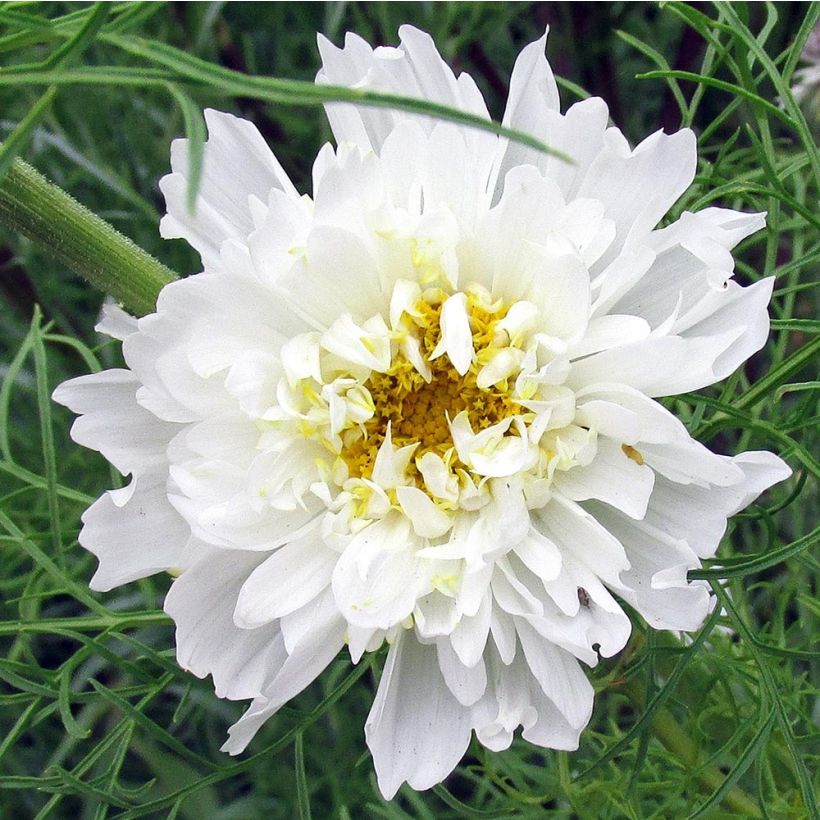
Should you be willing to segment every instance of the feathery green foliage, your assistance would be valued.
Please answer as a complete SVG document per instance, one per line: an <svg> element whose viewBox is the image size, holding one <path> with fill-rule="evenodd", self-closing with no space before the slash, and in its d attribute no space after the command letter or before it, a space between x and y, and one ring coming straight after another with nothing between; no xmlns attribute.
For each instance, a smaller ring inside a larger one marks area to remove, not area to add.
<svg viewBox="0 0 820 820"><path fill-rule="evenodd" d="M19 156L181 276L197 270L197 258L184 243L160 241L158 179L168 170L168 143L180 134L202 143L201 109L212 105L254 119L299 188L308 191L311 162L329 133L318 104L334 92L314 89L317 30L338 42L348 29L375 43L395 43L397 25L408 21L430 32L451 64L474 75L500 120L514 55L551 24L548 52L567 102L591 92L608 100L613 118L634 141L655 130L691 126L699 135L700 172L675 212L717 205L768 213L768 226L737 250L739 280L777 276L769 345L723 385L668 402L694 435L720 453L766 448L781 453L796 473L732 521L717 559L695 575L711 584L721 604L697 634L683 637L649 631L637 617L629 647L591 672L597 693L595 713L576 753L541 751L518 739L507 753L492 754L477 744L448 782L420 795L405 787L389 805L378 795L362 732L381 658L369 657L355 668L342 655L314 685L267 723L246 754L235 759L218 752L227 727L242 711L175 665L172 626L160 607L170 579L156 576L100 596L86 588L96 562L76 544L81 512L105 489L123 481L98 456L69 442L70 414L50 402L50 393L61 380L118 363L119 351L92 332L101 297L34 242L0 230L0 590L0 817L18 818L211 818L215 819L512 817L645 818L712 817L814 818L817 762L818 556L818 324L816 310L820 123L805 116L790 90L802 47L820 15L817 4L337 3L111 3L107 4L0 4L0 175L12 173Z"/></svg>

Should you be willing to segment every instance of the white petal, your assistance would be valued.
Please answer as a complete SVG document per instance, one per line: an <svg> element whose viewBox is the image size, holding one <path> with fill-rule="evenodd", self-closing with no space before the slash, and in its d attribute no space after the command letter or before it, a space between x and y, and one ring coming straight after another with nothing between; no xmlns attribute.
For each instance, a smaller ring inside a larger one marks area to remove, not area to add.
<svg viewBox="0 0 820 820"><path fill-rule="evenodd" d="M428 451L416 460L416 465L423 478L425 486L430 493L437 498L453 502L458 500L458 479L450 471L441 457L434 453Z"/></svg>
<svg viewBox="0 0 820 820"><path fill-rule="evenodd" d="M526 297L540 308L543 333L571 343L585 336L590 309L590 287L589 274L584 264L577 256L564 253L547 256L533 279Z"/></svg>
<svg viewBox="0 0 820 820"><path fill-rule="evenodd" d="M701 625L709 610L710 597L707 585L687 582L687 571L700 566L698 557L685 541L673 537L646 522L633 521L610 509L596 506L596 513L609 530L624 543L631 564L630 569L621 574L622 588L618 590L619 594L640 612L650 626L656 629L695 630Z"/></svg>
<svg viewBox="0 0 820 820"><path fill-rule="evenodd" d="M100 452L124 474L156 468L164 464L169 441L180 429L178 425L162 421L137 403L135 395L140 382L132 372L122 369L113 369L72 379L61 384L53 393L53 399L81 415L72 425L71 436L76 443Z"/></svg>
<svg viewBox="0 0 820 820"><path fill-rule="evenodd" d="M347 33L344 49L338 49L320 35L318 39L323 66L316 79L318 84L335 84L375 89L433 101L488 117L485 104L473 81L464 74L457 81L451 69L442 59L429 35L410 26L400 26L401 47L381 47L374 50L357 35ZM399 123L410 118L430 132L439 120L395 110L370 107L355 107L348 104L330 104L325 108L337 142L352 141L367 149L379 152L387 137ZM471 141L476 147L485 146L487 171L492 155L486 146L495 146L496 138L487 139L487 135L471 135Z"/></svg>
<svg viewBox="0 0 820 820"><path fill-rule="evenodd" d="M618 403L593 398L578 403L574 422L580 426L592 429L598 434L598 442L603 435L616 441L628 444L635 444L639 439L641 427L638 414Z"/></svg>
<svg viewBox="0 0 820 820"><path fill-rule="evenodd" d="M564 570L559 578L544 585L548 596L557 604L558 609L541 595L544 605L544 616L528 618L530 625L549 641L565 649L590 666L597 664L599 654L605 657L610 657L623 649L631 633L631 621L594 572L568 553L564 558ZM620 585L615 588L620 594L624 587Z"/></svg>
<svg viewBox="0 0 820 820"><path fill-rule="evenodd" d="M711 304L711 311L729 297L727 282L732 276L734 261L729 251L737 242L765 225L765 214L745 214L713 208L709 208L694 214L685 212L678 221L667 227L652 233L647 242L656 253L655 261L641 277L623 292L612 311L642 315L656 328L676 310L680 313L672 332L677 332L692 324L694 318Z"/></svg>
<svg viewBox="0 0 820 820"><path fill-rule="evenodd" d="M401 784L406 781L415 790L428 789L445 779L455 767L468 748L470 736L469 711L458 703L442 679L435 645L422 645L411 632L400 634L389 652L375 700L365 726L367 742L373 756L380 791L387 800L392 799Z"/></svg>
<svg viewBox="0 0 820 820"><path fill-rule="evenodd" d="M475 355L472 336L467 309L466 294L459 292L449 297L443 304L440 316L441 339L428 358L433 359L446 353L458 373L463 376L468 370Z"/></svg>
<svg viewBox="0 0 820 820"><path fill-rule="evenodd" d="M416 534L424 538L435 538L439 537L448 531L452 525L452 519L431 500L427 494L415 487L409 486L401 486L396 488L397 499L403 511L411 521Z"/></svg>
<svg viewBox="0 0 820 820"><path fill-rule="evenodd" d="M743 328L731 328L714 336L685 339L678 336L652 337L594 354L574 363L566 385L577 390L597 382L620 382L653 397L679 394L702 388L720 379L714 368L715 362L741 338Z"/></svg>
<svg viewBox="0 0 820 820"><path fill-rule="evenodd" d="M83 527L79 536L80 544L99 558L100 564L89 585L93 590L106 591L122 584L165 570L177 567L190 534L190 528L169 503L165 490L165 478L157 475L133 479L126 490L106 492L82 515Z"/></svg>
<svg viewBox="0 0 820 820"><path fill-rule="evenodd" d="M176 281L164 287L157 300L157 312L139 319L139 332L128 336L123 343L123 354L127 364L142 384L137 393L137 402L162 419L178 422L200 420L213 411L226 412L234 409L224 395L194 371L188 357L188 344L197 316L210 313L213 309L212 293L219 277L207 273Z"/></svg>
<svg viewBox="0 0 820 820"><path fill-rule="evenodd" d="M531 528L526 538L519 543L513 548L515 552L525 565L537 576L543 581L552 580L559 575L562 563L560 551L557 546L536 529Z"/></svg>
<svg viewBox="0 0 820 820"><path fill-rule="evenodd" d="M630 240L634 243L648 234L691 183L696 170L696 139L692 130L684 129L670 136L658 131L646 139L630 152L620 133L611 128L607 133L604 149L589 166L577 192L577 196L597 199L605 203L607 216L616 224L617 237L598 266L615 257L618 251Z"/></svg>
<svg viewBox="0 0 820 820"><path fill-rule="evenodd" d="M729 459L715 454L703 445L690 438L672 442L641 445L640 452L644 462L657 472L678 483L685 484L693 483L703 486L713 485L726 486L737 484L744 479L743 470Z"/></svg>
<svg viewBox="0 0 820 820"><path fill-rule="evenodd" d="M412 613L417 598L422 591L423 583L419 563L413 552L408 520L402 516L394 515L366 527L354 538L339 559L333 573L332 588L340 611L348 621L359 626L387 629L401 622ZM361 552L378 550L369 562L364 574L360 568Z"/></svg>
<svg viewBox="0 0 820 820"><path fill-rule="evenodd" d="M450 423L450 429L454 444L460 459L478 475L495 478L502 478L513 476L533 465L538 459L536 449L528 440L520 418L509 417L477 433L473 433L466 410L462 411ZM520 435L505 435L513 423Z"/></svg>
<svg viewBox="0 0 820 820"><path fill-rule="evenodd" d="M482 241L473 266L477 270L471 275L491 289L493 297L501 297L509 304L524 298L536 273L543 269L543 246L555 224L557 216L565 209L564 197L553 179L546 178L532 165L511 168L503 179L503 194L497 204L480 220L477 231Z"/></svg>
<svg viewBox="0 0 820 820"><path fill-rule="evenodd" d="M479 388L486 389L502 381L519 372L523 355L522 351L511 348L500 348L494 354L488 363L483 366L477 376L476 383Z"/></svg>
<svg viewBox="0 0 820 820"><path fill-rule="evenodd" d="M489 592L485 591L480 600L480 604L475 614L463 615L457 626L450 635L450 642L452 647L462 664L469 668L473 668L481 659L488 637L493 606Z"/></svg>
<svg viewBox="0 0 820 820"><path fill-rule="evenodd" d="M374 317L375 321L367 322L364 327L357 325L349 314L342 314L321 337L321 346L326 350L348 361L382 373L389 369L391 358L389 330L380 316Z"/></svg>
<svg viewBox="0 0 820 820"><path fill-rule="evenodd" d="M555 487L567 497L575 501L583 501L593 498L601 500L625 512L633 518L643 519L654 484L654 473L648 466L639 464L625 454L620 444L605 438L599 438L595 457L590 465L573 467L565 472L556 471L554 481Z"/></svg>
<svg viewBox="0 0 820 820"><path fill-rule="evenodd" d="M264 351L249 350L237 358L231 367L224 384L226 390L238 400L239 405L244 412L253 418L261 418L276 402L276 392L278 380L281 374L281 362L279 357Z"/></svg>
<svg viewBox="0 0 820 820"><path fill-rule="evenodd" d="M347 644L351 660L355 665L359 662L366 651L375 651L380 647L384 637L384 632L375 629L358 627L348 624L347 631Z"/></svg>
<svg viewBox="0 0 820 820"><path fill-rule="evenodd" d="M772 293L774 278L770 276L743 289L732 281L727 285L726 296L711 314L689 327L679 331L682 337L694 340L713 338L731 328L738 331L728 347L719 352L711 367L716 380L724 379L732 373L754 353L762 348L768 337L770 324L767 309Z"/></svg>
<svg viewBox="0 0 820 820"><path fill-rule="evenodd" d="M95 330L121 341L138 330L138 319L131 315L113 301L112 297L107 297L103 303Z"/></svg>
<svg viewBox="0 0 820 820"><path fill-rule="evenodd" d="M362 239L353 231L327 225L317 225L310 233L305 254L278 283L292 310L317 330L329 328L342 313L350 313L354 320L361 321L381 312L387 307L378 273L378 267Z"/></svg>
<svg viewBox="0 0 820 820"><path fill-rule="evenodd" d="M191 465L191 471L173 466L171 472L174 482L180 486L185 495L170 493L169 500L189 524L192 533L208 543L228 549L243 549L270 551L297 537L302 528L310 524L318 513L316 509L295 508L291 511L276 510L270 507L254 505L245 485L232 487L233 474L226 463ZM220 493L219 498L214 498L214 493Z"/></svg>
<svg viewBox="0 0 820 820"><path fill-rule="evenodd" d="M515 656L517 643L515 622L513 618L498 607L492 607L491 622L491 632L494 644L498 652L500 658L504 664L511 664Z"/></svg>
<svg viewBox="0 0 820 820"><path fill-rule="evenodd" d="M258 696L267 682L279 671L286 657L277 625L255 630L241 630L234 624L233 613L240 588L245 580L263 558L257 554L218 550L201 544L199 560L174 581L165 599L164 608L176 623L177 661L181 667L200 677L212 674L217 696L238 700Z"/></svg>
<svg viewBox="0 0 820 820"><path fill-rule="evenodd" d="M591 320L583 338L569 347L568 354L572 360L613 347L617 347L646 338L649 334L651 329L649 324L643 316L620 315L603 315Z"/></svg>
<svg viewBox="0 0 820 820"><path fill-rule="evenodd" d="M501 751L511 746L514 730L520 725L531 725L538 716L531 704L532 698L531 691L532 687L540 692L541 701L546 699L523 661L508 665L501 661L494 652L489 651L487 661L488 683L484 696L472 709L471 718L478 740L486 747L494 751Z"/></svg>
<svg viewBox="0 0 820 820"><path fill-rule="evenodd" d="M329 585L338 554L324 545L316 527L310 530L299 538L281 547L251 572L241 589L236 606L235 623L243 629L253 629L295 611L312 600Z"/></svg>
<svg viewBox="0 0 820 820"><path fill-rule="evenodd" d="M581 728L586 725L592 715L593 697L594 693L591 685L576 659L567 652L547 642L523 619L517 619L517 629L524 657L541 689L573 728Z"/></svg>
<svg viewBox="0 0 820 820"><path fill-rule="evenodd" d="M525 740L543 747L571 751L578 748L580 734L586 723L579 726L573 725L549 697L545 695L536 682L529 686L531 707L536 714L536 720L525 723L522 736ZM591 716L591 704L588 712Z"/></svg>
<svg viewBox="0 0 820 820"><path fill-rule="evenodd" d="M392 434L390 422L384 440L377 453L372 472L372 481L380 487L386 490L402 485L406 479L405 474L411 458L418 445L414 444L396 448L392 445Z"/></svg>
<svg viewBox="0 0 820 820"><path fill-rule="evenodd" d="M430 594L420 598L417 602L413 614L417 634L422 638L428 638L451 634L459 620L460 616L455 599L434 589Z"/></svg>
<svg viewBox="0 0 820 820"><path fill-rule="evenodd" d="M634 389L622 384L600 383L579 390L577 394L579 424L586 422L603 434L626 443L645 442L661 443L688 438L688 433L682 423L660 404ZM628 415L629 421L624 423L622 415L620 425L615 415L619 410Z"/></svg>
<svg viewBox="0 0 820 820"><path fill-rule="evenodd" d="M335 621L338 617L338 609L333 598L331 589L327 587L318 595L300 608L283 616L278 622L282 635L286 651L290 654L297 652L303 643L310 640L318 625L328 624Z"/></svg>
<svg viewBox="0 0 820 820"><path fill-rule="evenodd" d="M246 712L229 730L229 738L220 749L235 756L243 751L264 722L270 717L285 703L304 689L322 672L338 653L344 643L345 622L334 613L327 617L317 621L304 639L289 656L263 693L256 698Z"/></svg>
<svg viewBox="0 0 820 820"><path fill-rule="evenodd" d="M259 439L259 432L255 425L243 414L238 413L225 416L217 416L186 427L182 434L173 439L169 447L169 458L172 463L179 462L199 456L209 460L222 461L245 468L252 463L257 454L257 446Z"/></svg>
<svg viewBox="0 0 820 820"><path fill-rule="evenodd" d="M548 129L547 110L557 111L559 107L559 94L552 71L544 55L547 37L547 32L538 40L529 44L522 50L517 58L511 75L509 91L503 122L505 126L524 131L542 139ZM528 151L519 143L511 142L507 145L501 172L502 179L505 171L517 165L526 164Z"/></svg>
<svg viewBox="0 0 820 820"><path fill-rule="evenodd" d="M744 471L744 481L728 487L701 487L674 483L661 476L657 477L651 503L645 521L672 536L685 541L701 557L713 557L726 527L727 517L744 508L764 490L788 477L791 473L789 467L779 458L772 453L753 451L739 454L730 460Z"/></svg>
<svg viewBox="0 0 820 820"><path fill-rule="evenodd" d="M617 587L619 574L630 566L623 548L619 541L600 524L596 519L577 504L556 494L550 504L534 514L534 522L539 529L563 551L567 550L607 583Z"/></svg>
<svg viewBox="0 0 820 820"><path fill-rule="evenodd" d="M455 653L448 637L442 637L436 643L438 658L438 663L445 682L452 693L461 705L470 706L478 701L484 693L487 682L485 666L481 658L471 667L466 666Z"/></svg>
<svg viewBox="0 0 820 820"><path fill-rule="evenodd" d="M495 603L505 612L511 615L530 616L534 615L539 616L543 614L543 605L533 594L531 590L519 580L506 558L497 562L492 581L492 592Z"/></svg>
<svg viewBox="0 0 820 820"><path fill-rule="evenodd" d="M187 140L176 140L172 145L171 157L172 173L160 180L160 187L165 197L168 210L160 225L161 234L167 238L183 237L202 255L204 265L218 262L221 243L230 237L245 241L255 227L249 202L251 196L266 204L270 188L278 188L295 199L299 196L253 123L228 114L208 109L204 113L210 136L204 146L201 183L194 213L190 213L187 206L189 168Z"/></svg>

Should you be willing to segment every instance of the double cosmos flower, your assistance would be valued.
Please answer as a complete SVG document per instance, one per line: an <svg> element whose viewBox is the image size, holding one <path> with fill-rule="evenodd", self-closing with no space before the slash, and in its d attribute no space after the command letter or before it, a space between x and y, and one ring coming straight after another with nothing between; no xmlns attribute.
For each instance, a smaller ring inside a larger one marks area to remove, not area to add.
<svg viewBox="0 0 820 820"><path fill-rule="evenodd" d="M446 778L466 751L472 732L490 750L506 749L520 725L525 739L544 747L573 750L592 712L593 691L583 669L622 650L631 632L623 601L657 629L694 630L711 606L707 588L686 576L715 552L729 517L790 471L767 451L718 456L699 444L656 399L700 388L725 378L766 342L772 278L743 288L733 280L732 247L764 225L764 216L710 207L658 229L657 224L695 176L696 142L692 131L654 134L632 149L598 97L581 101L562 113L543 38L524 49L514 67L503 124L534 135L574 159L573 164L486 132L416 114L337 103L326 107L338 147L324 146L313 165L313 197L299 194L251 122L210 110L201 189L194 214L186 206L188 155L185 139L172 144L172 172L160 182L169 209L160 226L164 237L184 237L201 255L204 272L165 287L153 314L137 320L109 309L98 329L122 340L127 367L80 377L58 387L54 398L80 415L71 430L74 440L101 453L132 482L103 496L84 514L80 543L100 559L91 587L103 591L162 570L176 575L164 606L176 624L178 663L198 676L212 675L218 696L253 700L223 746L232 755L243 751L263 722L310 683L343 649L354 662L388 644L386 660L365 730L382 793L389 799L404 781L421 790ZM380 90L430 100L488 118L485 102L470 75L454 76L426 34L404 26L399 48L373 48L350 34L341 50L320 37L323 65L316 82Z"/></svg>

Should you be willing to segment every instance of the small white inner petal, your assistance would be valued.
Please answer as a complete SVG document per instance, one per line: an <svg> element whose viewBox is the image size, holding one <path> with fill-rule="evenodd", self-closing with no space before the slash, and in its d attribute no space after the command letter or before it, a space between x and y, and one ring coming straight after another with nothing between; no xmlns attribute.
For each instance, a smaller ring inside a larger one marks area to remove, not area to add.
<svg viewBox="0 0 820 820"><path fill-rule="evenodd" d="M465 293L456 293L448 298L442 306L440 319L441 339L428 358L432 360L446 353L458 373L463 376L469 368L474 356L473 338L467 308L467 302Z"/></svg>
<svg viewBox="0 0 820 820"><path fill-rule="evenodd" d="M277 404L263 415L263 441L309 440L321 454L299 480L300 493L314 485L326 488L310 496L322 500L336 519L327 532L332 540L364 531L390 514L407 520L420 549L442 551L441 558L463 552L450 540L460 519L494 507L494 494L502 486L505 506L527 508L548 503L554 476L590 463L596 454L596 433L577 424L574 392L561 385L569 369L565 341L549 335L541 311L533 301L518 301L508 305L476 283L454 293L398 278L389 297L386 319L378 314L362 320L343 314L323 334L305 333L282 347L284 372L277 389ZM477 560L468 550L469 567ZM498 549L497 536L488 539Z"/></svg>

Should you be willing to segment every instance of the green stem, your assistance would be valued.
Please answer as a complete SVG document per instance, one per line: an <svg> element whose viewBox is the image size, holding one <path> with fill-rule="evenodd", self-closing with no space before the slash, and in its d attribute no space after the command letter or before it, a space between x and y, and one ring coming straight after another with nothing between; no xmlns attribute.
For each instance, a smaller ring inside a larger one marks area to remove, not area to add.
<svg viewBox="0 0 820 820"><path fill-rule="evenodd" d="M96 287L109 294L134 315L144 315L154 310L159 292L167 284L177 278L175 274L102 219L94 214L21 160L16 159L0 184L0 222L29 238Z"/></svg>
<svg viewBox="0 0 820 820"><path fill-rule="evenodd" d="M727 776L714 766L703 766L697 746L683 730L670 712L662 707L655 712L652 723L655 735L661 743L691 770L695 771L697 779L711 793L716 792L722 785ZM734 786L723 797L722 803L741 816L751 818L761 818L762 814L757 804L740 787ZM644 693L640 685L634 680L626 683L621 690L639 707L644 707Z"/></svg>

